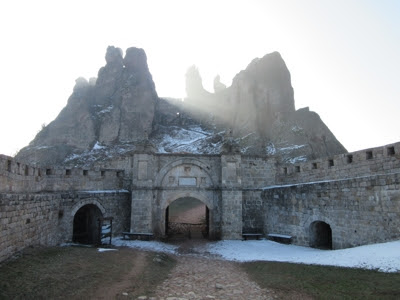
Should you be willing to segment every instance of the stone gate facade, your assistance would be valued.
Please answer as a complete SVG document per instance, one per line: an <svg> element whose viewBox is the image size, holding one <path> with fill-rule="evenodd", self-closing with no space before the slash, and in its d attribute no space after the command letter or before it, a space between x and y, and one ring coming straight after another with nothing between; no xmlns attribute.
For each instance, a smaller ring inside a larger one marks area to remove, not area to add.
<svg viewBox="0 0 400 300"><path fill-rule="evenodd" d="M241 239L243 233L260 233L267 237L271 235L291 237L292 242L299 245L320 246L336 249L391 240L400 239L400 143L344 154L299 164L281 165L267 157L241 155L238 151L224 152L218 155L172 154L156 154L148 144L137 148L136 152L109 161L90 169L24 165L7 156L0 156L0 260L3 260L24 247L37 244L54 245L73 240L75 218L80 208L95 207L103 217L113 217L113 234L120 235L123 231L152 233L158 238L166 235L166 209L175 200L188 197L198 199L207 206L209 213L209 237L215 239Z"/></svg>

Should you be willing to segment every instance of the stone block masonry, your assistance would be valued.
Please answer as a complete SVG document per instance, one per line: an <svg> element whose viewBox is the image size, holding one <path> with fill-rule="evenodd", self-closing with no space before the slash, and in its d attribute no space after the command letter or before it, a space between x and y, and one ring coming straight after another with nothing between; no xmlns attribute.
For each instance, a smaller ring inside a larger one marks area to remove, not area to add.
<svg viewBox="0 0 400 300"><path fill-rule="evenodd" d="M85 205L91 204L99 206L104 212L103 217L114 216L118 216L113 223L113 231L114 235L118 235L129 229L130 219L130 197L129 193L119 192L106 193L102 192L64 192L60 193L28 193L24 194L20 193L0 193L0 261L4 260L16 252L28 246L43 245L49 246L72 241L74 217L77 210Z"/></svg>
<svg viewBox="0 0 400 300"><path fill-rule="evenodd" d="M0 192L12 192L17 193L51 191L65 191L95 190L122 189L127 188L124 180L125 174L125 169L109 169L97 167L89 169L85 168L54 167L32 166L20 163L12 158L4 155L0 155Z"/></svg>
<svg viewBox="0 0 400 300"><path fill-rule="evenodd" d="M222 239L241 239L242 235L242 190L222 190L222 221L221 223Z"/></svg>
<svg viewBox="0 0 400 300"><path fill-rule="evenodd" d="M293 236L293 242L299 245L310 246L312 237L310 225L314 222L320 221L329 225L332 232L332 249L338 249L388 241L400 238L400 173L396 174L374 175L367 177L316 183L290 185L265 189L262 196L264 203L263 215L265 219L264 231L266 234L271 233L287 234Z"/></svg>
<svg viewBox="0 0 400 300"><path fill-rule="evenodd" d="M400 143L396 143L380 147L358 151L351 153L347 153L319 159L302 163L283 165L277 167L276 178L276 184L287 184L313 182L324 180L334 180L364 176L369 176L373 174L384 174L400 172Z"/></svg>
<svg viewBox="0 0 400 300"><path fill-rule="evenodd" d="M264 202L262 199L262 190L245 190L243 192L242 215L243 229L243 233L264 233L264 214L259 212L264 212Z"/></svg>
<svg viewBox="0 0 400 300"><path fill-rule="evenodd" d="M196 199L205 204L209 238L241 239L243 233L274 234L292 236L292 243L309 246L319 245L336 249L391 240L400 238L400 143L289 165L281 165L268 157L241 155L239 151L229 151L227 147L220 155L168 154L155 153L143 142L143 147L134 152L97 165L90 169L80 168L31 166L20 163L9 156L0 155L0 261L27 246L34 245L53 245L72 241L74 234L74 219L79 210L86 217L92 232L97 231L92 221L100 217L113 217L113 232L115 236L125 231L152 233L156 237L164 237L168 232L168 206L177 199Z"/></svg>
<svg viewBox="0 0 400 300"><path fill-rule="evenodd" d="M153 233L152 218L152 208L153 194L152 190L136 190L132 192L131 217L131 222L130 231L137 233Z"/></svg>
<svg viewBox="0 0 400 300"><path fill-rule="evenodd" d="M4 260L16 252L28 246L35 245L55 245L60 242L58 238L59 210L62 199L60 195L44 194L40 195L34 194L0 194L0 220L1 224L0 239L0 261Z"/></svg>

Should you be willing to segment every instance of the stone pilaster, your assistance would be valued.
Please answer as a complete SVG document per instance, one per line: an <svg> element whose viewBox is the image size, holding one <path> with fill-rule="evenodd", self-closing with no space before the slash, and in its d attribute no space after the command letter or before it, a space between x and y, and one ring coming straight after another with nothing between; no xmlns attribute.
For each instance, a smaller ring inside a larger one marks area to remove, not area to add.
<svg viewBox="0 0 400 300"><path fill-rule="evenodd" d="M222 178L222 205L221 212L222 210L221 227L222 239L240 239L242 232L242 191L241 168L241 154L225 154L221 156Z"/></svg>
<svg viewBox="0 0 400 300"><path fill-rule="evenodd" d="M130 228L131 232L148 233L152 233L152 216L153 186L153 174L152 170L153 166L153 154L134 154L133 161L132 199L131 212L131 224Z"/></svg>

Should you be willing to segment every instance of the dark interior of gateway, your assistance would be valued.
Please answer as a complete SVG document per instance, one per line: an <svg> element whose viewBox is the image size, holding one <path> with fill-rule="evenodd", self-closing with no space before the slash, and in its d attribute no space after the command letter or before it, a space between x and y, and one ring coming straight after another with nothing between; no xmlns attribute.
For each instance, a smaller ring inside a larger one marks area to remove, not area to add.
<svg viewBox="0 0 400 300"><path fill-rule="evenodd" d="M310 233L310 247L329 250L332 249L332 231L330 225L322 221L316 221L312 223L311 224L309 229Z"/></svg>
<svg viewBox="0 0 400 300"><path fill-rule="evenodd" d="M100 239L100 235L99 224L98 220L103 216L99 208L94 205L90 204L82 207L77 211L74 217L73 226L73 243L90 244L95 244L99 243Z"/></svg>
<svg viewBox="0 0 400 300"><path fill-rule="evenodd" d="M207 206L199 200L194 198L187 197L183 198L180 198L171 203L166 210L166 234L169 238L186 239L201 239L208 238L209 232L209 210Z"/></svg>

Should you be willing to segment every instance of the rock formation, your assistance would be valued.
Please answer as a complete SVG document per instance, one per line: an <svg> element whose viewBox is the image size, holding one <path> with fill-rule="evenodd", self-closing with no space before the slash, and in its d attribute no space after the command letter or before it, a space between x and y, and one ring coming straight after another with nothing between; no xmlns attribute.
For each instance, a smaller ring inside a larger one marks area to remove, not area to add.
<svg viewBox="0 0 400 300"><path fill-rule="evenodd" d="M231 86L227 87L220 82L219 75L214 80L214 94L204 90L199 70L194 66L189 68L186 75L186 85L187 97L184 101L173 99L159 99L148 67L145 51L137 48L128 48L124 58L121 49L109 46L105 57L106 65L99 70L97 79L78 79L66 106L55 120L43 129L30 144L18 153L17 158L30 163L51 164L90 164L96 161L108 159L131 151L147 139L156 146L158 152L220 153L224 149L222 145L227 136L237 145L243 154L265 155L276 158L278 162L294 162L347 152L345 148L341 145L316 113L310 111L306 108L295 111L294 95L288 68L279 53L275 52L258 59L254 59L247 68L235 76Z"/></svg>
<svg viewBox="0 0 400 300"><path fill-rule="evenodd" d="M242 146L242 152L250 154L258 154L276 156L278 160L289 161L304 160L346 152L345 148L341 145L315 112L311 112L306 108L295 111L294 94L289 70L281 56L277 51L258 59L254 59L245 70L236 75L230 87L226 88L216 89L214 94L206 92L202 87L200 74L196 74L198 90L192 89L185 100L186 110L192 114L204 119L211 115L213 116L213 123L222 130L228 128L232 131L233 136ZM214 82L218 85L219 80L218 76ZM205 124L211 122L205 120Z"/></svg>
<svg viewBox="0 0 400 300"><path fill-rule="evenodd" d="M63 162L65 158L73 154L78 155L89 149L130 144L146 137L151 132L155 108L158 98L153 80L148 68L146 55L143 49L129 48L123 58L121 49L109 46L105 57L106 65L99 70L97 79L89 82L82 78L76 79L76 84L66 106L60 113L57 118L42 130L28 146L24 148L16 156L23 161L37 162L49 164L58 164Z"/></svg>

